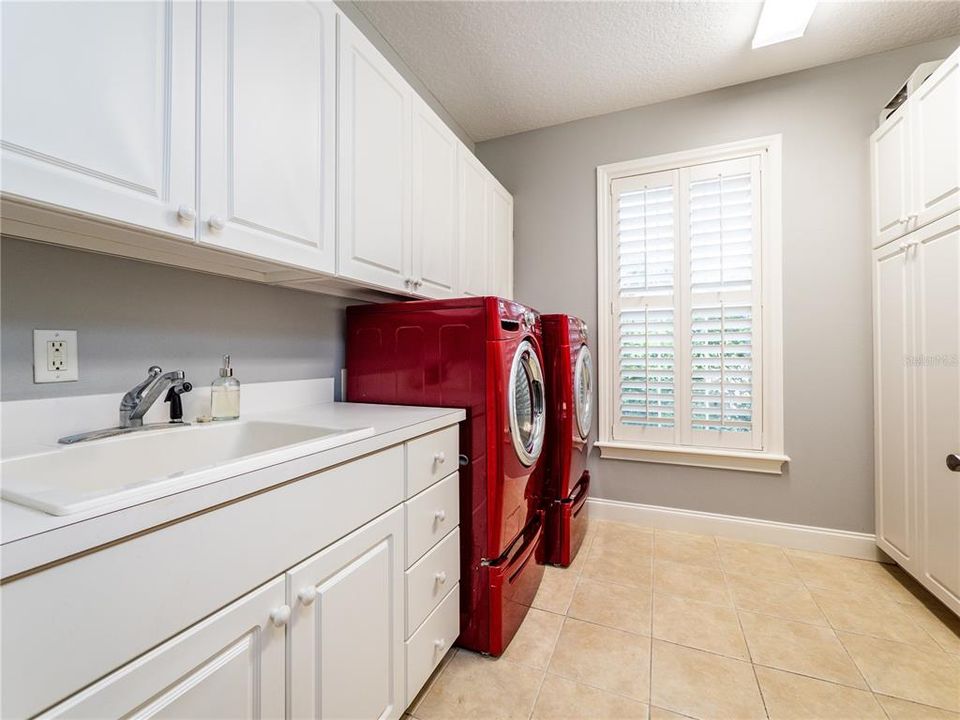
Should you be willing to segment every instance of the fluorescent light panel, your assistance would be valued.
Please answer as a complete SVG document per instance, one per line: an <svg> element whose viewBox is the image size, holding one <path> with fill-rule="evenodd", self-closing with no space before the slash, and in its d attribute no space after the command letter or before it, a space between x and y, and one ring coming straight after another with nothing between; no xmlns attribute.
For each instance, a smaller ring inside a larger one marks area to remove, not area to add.
<svg viewBox="0 0 960 720"><path fill-rule="evenodd" d="M754 49L802 37L818 0L765 0L755 34L752 43Z"/></svg>

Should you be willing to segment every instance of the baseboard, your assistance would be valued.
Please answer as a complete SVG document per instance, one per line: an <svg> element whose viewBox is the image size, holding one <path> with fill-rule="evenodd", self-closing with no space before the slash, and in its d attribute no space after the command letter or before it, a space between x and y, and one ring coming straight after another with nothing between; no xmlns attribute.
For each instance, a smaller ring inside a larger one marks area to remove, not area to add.
<svg viewBox="0 0 960 720"><path fill-rule="evenodd" d="M661 529L712 535L875 561L892 562L875 544L875 535L871 534L763 520L610 500L589 498L591 518L635 524Z"/></svg>

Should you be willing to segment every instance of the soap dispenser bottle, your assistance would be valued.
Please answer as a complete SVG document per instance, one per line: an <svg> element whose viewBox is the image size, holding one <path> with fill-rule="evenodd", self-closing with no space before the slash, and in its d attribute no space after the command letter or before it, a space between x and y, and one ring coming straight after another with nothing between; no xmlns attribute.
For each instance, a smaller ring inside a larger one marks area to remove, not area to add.
<svg viewBox="0 0 960 720"><path fill-rule="evenodd" d="M230 354L223 355L223 364L219 371L219 377L215 379L211 385L211 415L214 420L230 420L239 418L240 394L240 382L233 375L233 370L230 363Z"/></svg>

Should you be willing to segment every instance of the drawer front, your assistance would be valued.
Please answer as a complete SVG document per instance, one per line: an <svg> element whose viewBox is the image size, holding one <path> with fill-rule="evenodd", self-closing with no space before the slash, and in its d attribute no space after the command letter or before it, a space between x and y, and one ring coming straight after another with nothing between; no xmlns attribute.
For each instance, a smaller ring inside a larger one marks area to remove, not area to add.
<svg viewBox="0 0 960 720"><path fill-rule="evenodd" d="M460 605L460 587L458 583L449 593L413 636L406 643L407 691L407 704L414 699L459 635Z"/></svg>
<svg viewBox="0 0 960 720"><path fill-rule="evenodd" d="M406 567L410 567L429 550L459 524L459 474L455 473L403 504L406 516Z"/></svg>
<svg viewBox="0 0 960 720"><path fill-rule="evenodd" d="M410 637L448 592L452 586L458 583L460 578L460 530L456 528L405 573L407 614L406 619L406 637Z"/></svg>
<svg viewBox="0 0 960 720"><path fill-rule="evenodd" d="M406 445L406 497L410 498L439 481L457 469L459 454L459 426L452 426L410 441Z"/></svg>

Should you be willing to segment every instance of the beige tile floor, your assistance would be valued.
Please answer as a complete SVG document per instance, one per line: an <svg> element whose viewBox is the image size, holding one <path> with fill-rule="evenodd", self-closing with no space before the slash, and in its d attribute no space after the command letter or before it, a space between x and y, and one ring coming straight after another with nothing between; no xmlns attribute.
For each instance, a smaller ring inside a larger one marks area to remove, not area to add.
<svg viewBox="0 0 960 720"><path fill-rule="evenodd" d="M407 713L418 720L449 718L529 718L732 719L960 719L960 622L896 566L712 537L669 532L600 521L592 523L585 543L571 569L547 568L541 589L520 631L502 657L496 660L463 650L452 650Z"/></svg>

